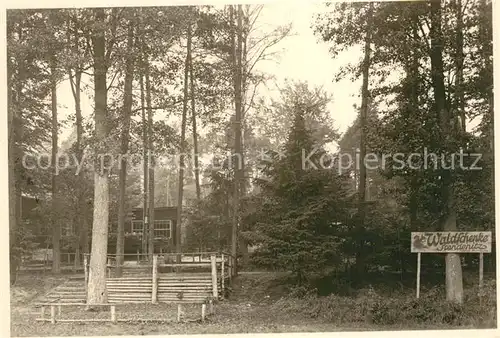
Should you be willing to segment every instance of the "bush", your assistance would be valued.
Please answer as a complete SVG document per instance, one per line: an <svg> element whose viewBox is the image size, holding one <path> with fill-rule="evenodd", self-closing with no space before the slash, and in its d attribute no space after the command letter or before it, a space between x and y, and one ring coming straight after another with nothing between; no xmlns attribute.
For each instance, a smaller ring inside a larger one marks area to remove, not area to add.
<svg viewBox="0 0 500 338"><path fill-rule="evenodd" d="M465 293L464 305L455 304L446 301L444 288L435 288L425 291L420 299L416 299L414 294L402 294L391 297L382 297L371 288L360 290L355 297L349 297L334 295L319 297L300 289L293 294L303 296L282 298L274 304L276 310L285 311L289 313L297 313L331 323L342 324L360 322L377 324L382 326L387 325L404 325L409 327L423 324L439 326L443 325L482 328L491 327L496 327L496 284L493 280L484 285L484 293L488 295L480 304L477 294L477 288L471 288Z"/></svg>

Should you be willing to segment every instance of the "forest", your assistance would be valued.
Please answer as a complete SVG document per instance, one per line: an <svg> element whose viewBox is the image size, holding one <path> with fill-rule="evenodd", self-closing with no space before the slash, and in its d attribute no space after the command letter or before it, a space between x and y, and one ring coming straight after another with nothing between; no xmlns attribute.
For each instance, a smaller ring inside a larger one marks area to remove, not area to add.
<svg viewBox="0 0 500 338"><path fill-rule="evenodd" d="M434 0L426 2L348 2L323 4L323 10L309 19L318 43L327 44L332 61L345 52L353 53L349 63L337 70L332 82L348 79L361 85L352 125L340 132L335 120L343 112L329 110L336 94L304 81L291 80L281 84L278 95L268 95L261 89L273 80L273 75L260 70L259 63L279 59L280 45L294 34L293 22L267 30L259 29L259 17L267 5L183 6L49 9L11 9L7 11L7 60L10 281L14 286L24 258L40 247L52 249L51 273L60 275L64 253L72 254L74 265L83 265L83 256L90 254L88 303L105 303L107 253L116 254L118 265L125 260L126 227L132 208L144 208L145 224L154 224L156 207L176 207L175 238L170 253L225 251L237 258L237 271L289 272L286 282L293 297L315 303L316 314L330 311L330 305L319 300L383 285L390 290L409 290L414 295L417 261L411 250L411 232L460 231L488 231L495 232L494 192L493 55L492 2L488 0ZM478 255L451 253L422 255L423 293L437 294L452 305L446 310L459 314L462 305L470 305L468 314L486 316L496 304L494 242L492 253L485 255L486 302L477 301ZM39 200L34 218L27 220L21 215L23 195ZM377 313L397 321L397 308L381 300ZM151 256L158 250L153 243L153 226L144 230L149 244L145 253ZM70 89L67 97L61 97L61 87ZM72 107L62 107L61 102L71 102Z"/></svg>

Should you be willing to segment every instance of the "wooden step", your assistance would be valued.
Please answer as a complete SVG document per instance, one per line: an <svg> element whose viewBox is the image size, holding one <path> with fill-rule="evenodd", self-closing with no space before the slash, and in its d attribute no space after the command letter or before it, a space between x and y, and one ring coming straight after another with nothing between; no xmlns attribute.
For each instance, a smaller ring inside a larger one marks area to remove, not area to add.
<svg viewBox="0 0 500 338"><path fill-rule="evenodd" d="M158 297L158 302L175 302L179 301L190 302L200 302L207 301L211 298L207 297L184 297L180 299L181 298L173 297Z"/></svg>
<svg viewBox="0 0 500 338"><path fill-rule="evenodd" d="M54 289L62 289L70 291L73 290L80 290L85 288L85 286L84 285L76 286L69 286L65 284L58 286Z"/></svg>
<svg viewBox="0 0 500 338"><path fill-rule="evenodd" d="M153 288L150 286L109 286L108 284L107 289L109 291L113 290L116 291L124 291L122 292L141 290L150 290Z"/></svg>
<svg viewBox="0 0 500 338"><path fill-rule="evenodd" d="M185 293L179 292L181 293L160 293L158 294L158 298L167 298L171 297L180 298L193 298L208 297L212 296L212 293L208 292L195 292Z"/></svg>
<svg viewBox="0 0 500 338"><path fill-rule="evenodd" d="M61 295L76 295L85 294L85 290L73 291L69 291L55 290L51 293Z"/></svg>
<svg viewBox="0 0 500 338"><path fill-rule="evenodd" d="M120 282L127 281L125 282L143 281L151 281L152 277L141 277L137 276L139 277L130 277L112 278L107 278L107 282Z"/></svg>
<svg viewBox="0 0 500 338"><path fill-rule="evenodd" d="M108 297L108 302L130 302L135 301L140 302L138 301L147 302L152 302L152 297L150 296L148 297Z"/></svg>
<svg viewBox="0 0 500 338"><path fill-rule="evenodd" d="M211 279L183 279L171 280L160 278L158 281L158 283L212 283Z"/></svg>
<svg viewBox="0 0 500 338"><path fill-rule="evenodd" d="M69 299L63 298L48 298L49 303L50 302L54 302L56 301L60 303L85 303L87 299L83 298L67 298Z"/></svg>
<svg viewBox="0 0 500 338"><path fill-rule="evenodd" d="M108 293L108 297L115 298L127 298L132 297L130 298L137 297L151 297L153 293L149 292L138 292L136 293L130 293L126 294L118 293Z"/></svg>
<svg viewBox="0 0 500 338"><path fill-rule="evenodd" d="M186 284L180 283L176 284L164 283L158 283L158 286L165 287L170 287L174 288L179 287L212 287L212 283L192 283Z"/></svg>
<svg viewBox="0 0 500 338"><path fill-rule="evenodd" d="M135 289L146 288L150 289L152 288L152 284L112 284L107 284L106 286L108 289L113 288L126 288Z"/></svg>
<svg viewBox="0 0 500 338"><path fill-rule="evenodd" d="M167 288L159 287L158 290L158 292L202 292L204 291L208 292L212 291L212 288L203 287L199 287L181 288Z"/></svg>

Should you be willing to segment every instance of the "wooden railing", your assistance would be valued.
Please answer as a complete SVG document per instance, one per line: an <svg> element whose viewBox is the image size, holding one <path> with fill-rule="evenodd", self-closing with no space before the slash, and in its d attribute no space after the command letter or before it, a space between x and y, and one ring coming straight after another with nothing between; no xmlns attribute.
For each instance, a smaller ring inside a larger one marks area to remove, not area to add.
<svg viewBox="0 0 500 338"><path fill-rule="evenodd" d="M42 260L38 259L38 260L27 257L23 258L21 269L29 271L32 270L37 270L46 271L52 269L52 259L49 259L49 255L45 254ZM59 254L61 258L60 264L61 270L71 270L74 272L83 268L83 254L80 255L80 259L76 262L76 254L73 252L63 252Z"/></svg>
<svg viewBox="0 0 500 338"><path fill-rule="evenodd" d="M154 254L151 263L144 258L148 254L139 254L135 264L117 264L115 255L108 255L107 270L107 278L109 286L115 291L131 291L136 290L136 300L145 301L149 298L154 303L163 297L162 293L169 294L168 282L159 289L157 284L167 277L170 281L174 280L175 288L177 293L186 291L190 297L195 297L197 292L206 296L206 289L207 283L201 275L192 269L200 270L206 267L206 276L212 285L211 296L215 299L223 298L226 294L227 284L235 276L234 261L231 255L224 253L210 252L206 253L192 253L182 254L181 263L177 263L178 254L174 253L162 254ZM85 255L85 285L87 289L88 277L88 270L89 257ZM115 272L119 266L123 274L118 276ZM175 270L174 274L164 273L165 269ZM190 278L195 278L190 283L184 281ZM116 288L117 283L122 287ZM122 299L129 299L124 295ZM179 275L184 270L185 274ZM188 268L191 272L185 272Z"/></svg>
<svg viewBox="0 0 500 338"><path fill-rule="evenodd" d="M211 256L216 256L217 265L224 269L225 276L231 278L236 275L235 262L234 258L230 254L223 252L190 252L186 253L182 253L180 259L180 264L178 261L179 257L179 253L164 253L156 254L159 263L164 267L178 268L177 271L191 267L209 267ZM117 264L117 254L108 254L107 258L108 276L111 276L114 269L120 267L124 270L131 270L138 269L143 270L148 268L152 268L152 262L149 254L139 253L134 254L124 254L124 262L120 265Z"/></svg>

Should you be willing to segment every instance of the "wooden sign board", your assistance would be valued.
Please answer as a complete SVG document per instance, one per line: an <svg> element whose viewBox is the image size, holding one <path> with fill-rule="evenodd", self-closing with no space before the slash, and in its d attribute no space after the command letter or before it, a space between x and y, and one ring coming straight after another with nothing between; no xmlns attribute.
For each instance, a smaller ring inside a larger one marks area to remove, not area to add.
<svg viewBox="0 0 500 338"><path fill-rule="evenodd" d="M411 232L411 252L434 253L490 253L492 245L492 232Z"/></svg>

